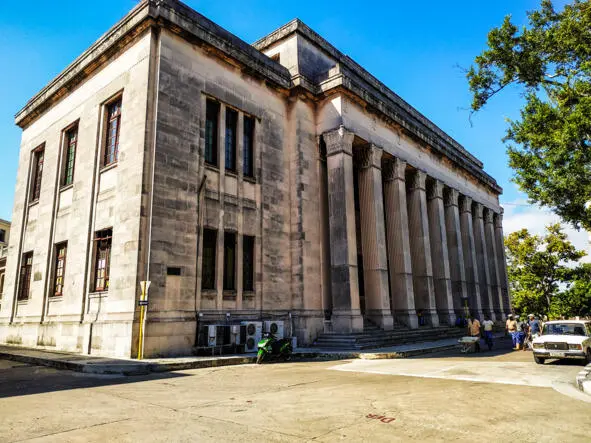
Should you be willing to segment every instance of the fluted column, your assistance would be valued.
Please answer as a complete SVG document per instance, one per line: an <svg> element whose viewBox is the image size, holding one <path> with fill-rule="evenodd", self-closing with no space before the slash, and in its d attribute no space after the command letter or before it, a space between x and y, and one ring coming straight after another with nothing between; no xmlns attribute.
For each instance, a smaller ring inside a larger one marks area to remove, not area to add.
<svg viewBox="0 0 591 443"><path fill-rule="evenodd" d="M422 315L428 325L438 326L439 322L436 307L429 234L429 226L426 195L426 173L417 169L411 176L408 186L408 197L407 202L409 217L409 228L413 275L413 284L415 296L415 306L418 314Z"/></svg>
<svg viewBox="0 0 591 443"><path fill-rule="evenodd" d="M490 272L492 297L494 311L497 319L502 319L504 315L502 307L503 305L498 264L497 245L495 238L495 230L493 222L494 212L488 208L485 208L484 214L486 242L489 259L489 268Z"/></svg>
<svg viewBox="0 0 591 443"><path fill-rule="evenodd" d="M472 314L482 318L482 302L480 294L480 289L478 268L476 246L474 235L472 212L472 198L464 196L459 200L460 206L460 225L462 236L462 246L464 254L464 260L468 297L468 306Z"/></svg>
<svg viewBox="0 0 591 443"><path fill-rule="evenodd" d="M468 298L466 274L464 259L458 198L459 194L456 189L446 188L444 195L445 212L447 239L450 269L450 273L452 284L452 293L454 310L457 315L463 315L463 311L462 300Z"/></svg>
<svg viewBox="0 0 591 443"><path fill-rule="evenodd" d="M418 323L415 308L409 232L405 178L406 162L396 158L386 161L382 170L385 213L387 248L389 265L391 306L393 314L398 322L412 328L418 328Z"/></svg>
<svg viewBox="0 0 591 443"><path fill-rule="evenodd" d="M389 292L387 255L384 222L384 214L381 165L382 149L374 145L359 151L358 174L359 192L361 244L362 248L365 302L365 315L375 323L385 330L391 330L393 326L393 320L391 312Z"/></svg>
<svg viewBox="0 0 591 443"><path fill-rule="evenodd" d="M488 250L486 240L483 213L484 208L482 204L478 203L473 203L473 224L477 255L478 270L482 307L484 314L490 314L491 320L495 321L496 317L494 311L491 282Z"/></svg>
<svg viewBox="0 0 591 443"><path fill-rule="evenodd" d="M333 304L332 319L334 331L340 332L363 331L363 320L360 312L357 261L357 249L355 219L353 167L352 148L354 134L348 131L343 126L339 129L323 134L327 150L328 196L330 248L331 268L331 289Z"/></svg>
<svg viewBox="0 0 591 443"><path fill-rule="evenodd" d="M499 272L499 277L503 303L503 318L511 312L511 307L509 289L506 260L504 242L503 227L502 223L503 219L503 210L501 207L501 212L494 215L495 240L497 245L497 260Z"/></svg>
<svg viewBox="0 0 591 443"><path fill-rule="evenodd" d="M453 305L452 290L447 239L443 195L443 183L435 179L429 188L428 195L428 208L430 235L430 241L436 305L440 323L453 325L455 322L455 315Z"/></svg>

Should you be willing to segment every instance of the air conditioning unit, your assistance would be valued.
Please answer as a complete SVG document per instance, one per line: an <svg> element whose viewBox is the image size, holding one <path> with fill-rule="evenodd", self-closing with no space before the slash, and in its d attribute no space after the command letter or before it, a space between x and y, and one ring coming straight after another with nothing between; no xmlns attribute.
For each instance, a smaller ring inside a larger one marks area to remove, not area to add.
<svg viewBox="0 0 591 443"><path fill-rule="evenodd" d="M207 346L211 347L222 346L230 343L230 328L226 325L208 325Z"/></svg>
<svg viewBox="0 0 591 443"><path fill-rule="evenodd" d="M230 342L232 345L239 346L244 345L246 341L246 325L231 325L230 328Z"/></svg>
<svg viewBox="0 0 591 443"><path fill-rule="evenodd" d="M256 352L258 349L258 342L261 340L262 336L263 325L262 322L249 321L241 322L245 327L245 335L244 348L245 352Z"/></svg>
<svg viewBox="0 0 591 443"><path fill-rule="evenodd" d="M265 332L270 333L275 337L275 338L280 339L284 338L284 321L265 321Z"/></svg>

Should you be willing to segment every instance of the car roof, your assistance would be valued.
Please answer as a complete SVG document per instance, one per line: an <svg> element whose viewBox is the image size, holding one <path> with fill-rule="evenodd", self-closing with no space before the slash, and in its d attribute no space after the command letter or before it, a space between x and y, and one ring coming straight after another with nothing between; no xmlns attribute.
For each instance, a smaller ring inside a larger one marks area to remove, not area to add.
<svg viewBox="0 0 591 443"><path fill-rule="evenodd" d="M576 324L587 323L591 322L590 320L552 320L554 321L549 321L544 324Z"/></svg>

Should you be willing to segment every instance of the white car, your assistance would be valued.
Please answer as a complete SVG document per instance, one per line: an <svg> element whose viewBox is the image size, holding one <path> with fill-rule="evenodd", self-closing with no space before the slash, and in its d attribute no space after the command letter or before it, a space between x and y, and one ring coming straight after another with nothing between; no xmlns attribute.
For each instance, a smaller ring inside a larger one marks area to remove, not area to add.
<svg viewBox="0 0 591 443"><path fill-rule="evenodd" d="M546 359L584 359L586 363L591 363L591 321L585 320L561 320L559 321L550 321L545 323L541 335L537 337L533 340L533 353L535 362L542 365Z"/></svg>

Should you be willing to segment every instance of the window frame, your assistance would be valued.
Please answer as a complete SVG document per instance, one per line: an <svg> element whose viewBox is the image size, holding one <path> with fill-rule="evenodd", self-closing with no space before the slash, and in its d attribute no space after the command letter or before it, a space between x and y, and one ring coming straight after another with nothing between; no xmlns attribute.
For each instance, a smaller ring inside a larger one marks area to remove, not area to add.
<svg viewBox="0 0 591 443"><path fill-rule="evenodd" d="M0 300L2 300L4 286L5 280L5 272L3 269L0 273Z"/></svg>
<svg viewBox="0 0 591 443"><path fill-rule="evenodd" d="M216 279L217 273L216 274L217 266L217 240L218 232L216 229L204 228L203 233L202 259L201 280L201 290L215 290L217 285ZM209 265L206 263L206 259L211 261L211 284L205 277L205 273L208 269ZM210 258L206 256L206 249L211 249L212 253Z"/></svg>
<svg viewBox="0 0 591 443"><path fill-rule="evenodd" d="M6 230L4 229L0 229L0 243L6 243Z"/></svg>
<svg viewBox="0 0 591 443"><path fill-rule="evenodd" d="M227 106L226 105L225 120L225 144L224 148L225 156L225 162L224 166L226 171L233 173L237 173L237 167L238 135L238 129L239 111Z"/></svg>
<svg viewBox="0 0 591 443"><path fill-rule="evenodd" d="M22 254L19 272L19 285L17 297L17 301L24 301L29 300L30 296L30 291L32 274L33 262L34 255L33 251L29 251ZM23 275L23 271L25 272Z"/></svg>
<svg viewBox="0 0 591 443"><path fill-rule="evenodd" d="M255 179L255 138L256 118L247 114L243 114L243 164L243 177ZM247 163L247 156L251 158ZM246 142L250 139L250 143ZM251 124L246 122L253 122ZM248 130L249 134L246 134Z"/></svg>
<svg viewBox="0 0 591 443"><path fill-rule="evenodd" d="M237 267L236 252L237 254L237 233L233 231L224 231L223 266L223 291L236 291L237 281L236 275ZM228 253L228 245L231 245L232 255L232 262L231 265L228 261L229 254ZM231 266L232 267L231 274L229 271Z"/></svg>
<svg viewBox="0 0 591 443"><path fill-rule="evenodd" d="M93 277L92 281L93 285L93 292L109 292L110 276L110 271L112 247L113 229L112 227L110 228L105 228L95 232L94 241ZM104 266L99 268L100 263L104 258ZM104 257L101 257L101 252L106 250ZM102 247L101 242L105 242L106 246ZM102 285L99 285L99 280L102 280ZM101 274L98 271L105 271Z"/></svg>
<svg viewBox="0 0 591 443"><path fill-rule="evenodd" d="M103 117L104 125L103 134L104 140L102 143L102 151L101 162L102 168L107 168L112 166L118 164L119 152L122 114L123 94L124 93L120 92L103 104ZM110 152L110 142L111 124L113 120L117 120L117 126L115 136L115 141L113 153ZM118 103L119 104L118 109L118 113L111 118L110 109Z"/></svg>
<svg viewBox="0 0 591 443"><path fill-rule="evenodd" d="M63 138L62 155L63 163L61 168L60 189L73 185L74 180L76 156L79 139L79 120L71 124L63 130ZM70 148L72 144L69 139L69 134L75 131L75 139L73 143L74 146L71 164L71 175L70 180L68 183L69 160Z"/></svg>
<svg viewBox="0 0 591 443"><path fill-rule="evenodd" d="M204 150L204 159L206 165L217 168L219 164L219 150L218 148L220 136L220 125L221 103L218 101L208 97L206 98L205 121ZM209 122L213 122L214 125L211 129L211 137L210 133ZM211 118L210 111L215 113L215 118ZM209 140L211 138L211 143Z"/></svg>
<svg viewBox="0 0 591 443"><path fill-rule="evenodd" d="M243 235L242 274L243 292L255 292L255 280L256 240L256 236ZM251 263L251 267L250 272L246 272L248 268L247 263L248 254ZM251 246L247 249L247 244ZM250 281L250 285L246 284Z"/></svg>
<svg viewBox="0 0 591 443"><path fill-rule="evenodd" d="M68 242L66 241L54 244L54 265L53 269L52 290L50 297L59 297L63 296L64 283L65 279L66 266L67 256ZM63 257L60 257L60 251L63 247L64 251ZM58 292L58 281L61 277L60 287ZM61 275L57 274L61 271Z"/></svg>
<svg viewBox="0 0 591 443"><path fill-rule="evenodd" d="M29 203L35 203L39 201L40 197L44 165L45 157L44 159L45 143L34 149L31 153L31 160L33 163L31 172L32 174L31 186L29 198Z"/></svg>

